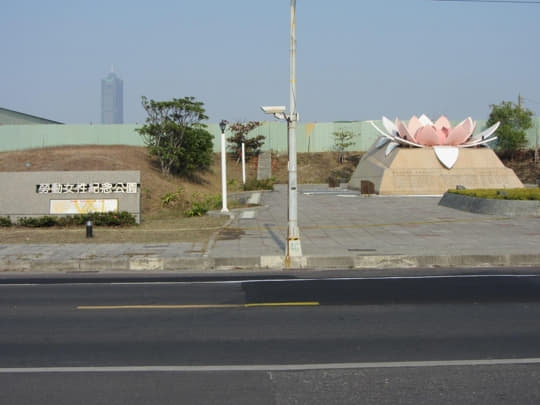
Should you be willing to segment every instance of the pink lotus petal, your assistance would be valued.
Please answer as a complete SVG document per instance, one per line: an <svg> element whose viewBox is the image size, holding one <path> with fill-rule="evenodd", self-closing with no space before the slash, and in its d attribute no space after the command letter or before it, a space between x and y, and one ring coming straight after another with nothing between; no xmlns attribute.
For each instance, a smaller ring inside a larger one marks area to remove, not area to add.
<svg viewBox="0 0 540 405"><path fill-rule="evenodd" d="M446 128L448 129L448 131L452 128L451 124L446 116L442 115L434 124L437 129L441 129Z"/></svg>
<svg viewBox="0 0 540 405"><path fill-rule="evenodd" d="M419 130L416 136L416 141L420 144L428 146L439 145L440 139L434 127L430 126L425 126Z"/></svg>
<svg viewBox="0 0 540 405"><path fill-rule="evenodd" d="M471 118L469 117L453 129L450 132L446 140L446 144L455 146L463 143L471 136L474 129L474 124Z"/></svg>
<svg viewBox="0 0 540 405"><path fill-rule="evenodd" d="M444 127L442 128L433 127L439 138L439 145L443 145L446 144L446 141L448 137L449 132L449 128Z"/></svg>
<svg viewBox="0 0 540 405"><path fill-rule="evenodd" d="M411 140L415 141L414 140L409 133L406 126L400 121L398 121L398 126L399 136L404 139Z"/></svg>
<svg viewBox="0 0 540 405"><path fill-rule="evenodd" d="M409 121L408 124L408 133L412 136L414 141L414 139L416 134L418 130L424 126L414 114Z"/></svg>

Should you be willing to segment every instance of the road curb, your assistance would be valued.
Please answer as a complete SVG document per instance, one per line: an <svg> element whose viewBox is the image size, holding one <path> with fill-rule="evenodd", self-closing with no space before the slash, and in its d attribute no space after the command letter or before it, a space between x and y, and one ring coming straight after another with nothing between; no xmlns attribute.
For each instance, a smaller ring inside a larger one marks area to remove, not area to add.
<svg viewBox="0 0 540 405"><path fill-rule="evenodd" d="M312 256L292 257L287 264L284 256L222 257L158 257L158 256L107 258L56 260L32 260L27 258L0 260L0 272L34 272L38 273L93 272L107 273L114 272L146 272L150 273L159 272L218 272L234 270L250 271L276 271L294 269L325 270L411 268L442 268L477 267L487 268L494 267L527 267L540 265L540 254L474 255L450 255L428 256L392 255L357 256Z"/></svg>

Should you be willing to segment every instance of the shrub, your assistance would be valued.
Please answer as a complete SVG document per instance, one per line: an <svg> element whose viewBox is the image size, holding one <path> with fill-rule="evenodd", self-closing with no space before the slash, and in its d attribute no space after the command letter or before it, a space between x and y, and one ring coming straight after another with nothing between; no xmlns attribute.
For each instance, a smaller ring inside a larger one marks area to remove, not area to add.
<svg viewBox="0 0 540 405"><path fill-rule="evenodd" d="M0 227L11 227L13 224L10 218L8 217L0 217Z"/></svg>
<svg viewBox="0 0 540 405"><path fill-rule="evenodd" d="M68 226L81 225L80 220L78 220L78 218L71 216L62 216L56 218L56 225L59 226L64 227Z"/></svg>
<svg viewBox="0 0 540 405"><path fill-rule="evenodd" d="M175 192L171 192L167 193L160 198L162 208L167 207L172 207L176 206L181 202L184 200L183 195L184 191L182 187L179 187Z"/></svg>
<svg viewBox="0 0 540 405"><path fill-rule="evenodd" d="M234 179L231 179L227 181L228 190L233 191L237 191L242 190L243 186L238 180Z"/></svg>
<svg viewBox="0 0 540 405"><path fill-rule="evenodd" d="M135 217L131 214L125 211L120 212L111 212L99 213L85 214L81 216L85 219L81 221L83 225L88 219L92 220L95 226L115 226L130 225L135 224Z"/></svg>
<svg viewBox="0 0 540 405"><path fill-rule="evenodd" d="M184 215L188 217L198 216L202 216L206 214L209 210L215 210L220 208L222 204L222 199L221 195L202 196L198 193L194 193L193 198L191 202L189 207L184 211Z"/></svg>
<svg viewBox="0 0 540 405"><path fill-rule="evenodd" d="M40 221L39 217L22 217L17 220L17 224L18 226L29 227L40 227Z"/></svg>
<svg viewBox="0 0 540 405"><path fill-rule="evenodd" d="M257 180L259 179L252 179L247 181L244 185L244 191L261 190L273 190L276 180L274 177L270 177L272 178Z"/></svg>
<svg viewBox="0 0 540 405"><path fill-rule="evenodd" d="M38 226L41 227L51 227L56 225L57 223L57 219L56 217L48 216L45 216L38 218Z"/></svg>
<svg viewBox="0 0 540 405"><path fill-rule="evenodd" d="M187 217L201 216L205 215L208 211L207 207L201 202L193 202L190 208L189 208L184 211L184 215Z"/></svg>

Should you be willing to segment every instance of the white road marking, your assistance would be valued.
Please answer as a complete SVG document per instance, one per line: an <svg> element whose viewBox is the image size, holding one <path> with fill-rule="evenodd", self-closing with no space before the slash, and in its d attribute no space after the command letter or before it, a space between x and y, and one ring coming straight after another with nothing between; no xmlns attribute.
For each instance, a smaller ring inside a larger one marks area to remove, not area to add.
<svg viewBox="0 0 540 405"><path fill-rule="evenodd" d="M249 198L247 201L248 204L252 204L256 205L260 203L261 197L261 193L253 193Z"/></svg>
<svg viewBox="0 0 540 405"><path fill-rule="evenodd" d="M255 217L255 211L251 211L251 210L249 211L243 211L240 216L239 218L242 219L254 219Z"/></svg>
<svg viewBox="0 0 540 405"><path fill-rule="evenodd" d="M448 367L514 365L540 364L540 358L516 358L512 359L441 360L431 361L372 362L348 363L289 364L247 365L212 365L190 366L100 366L78 367L52 367L0 368L0 374L9 374L16 373L20 374L73 373L118 373L151 372L239 372L292 371L355 369L390 368Z"/></svg>
<svg viewBox="0 0 540 405"><path fill-rule="evenodd" d="M49 282L46 283L2 284L0 280L0 288L5 287L37 286L80 285L169 285L184 284L188 285L195 284L231 284L254 283L277 282L294 282L317 281L343 281L366 280L395 280L418 279L447 279L470 278L497 278L501 277L508 278L531 278L540 277L538 274L470 274L468 275L448 275L406 276L345 277L311 278L281 278L253 279L247 278L239 280L210 280L206 281L202 280L190 281L183 280L175 281L137 281L136 279L129 281L105 282L75 281L67 283L57 284ZM105 280L107 275L104 275Z"/></svg>
<svg viewBox="0 0 540 405"><path fill-rule="evenodd" d="M182 281L160 282L114 282L109 284L114 285L121 285L144 284L152 285L155 284L233 284L254 283L277 282L295 282L318 281L336 281L375 280L396 280L419 279L445 279L468 278L494 278L498 277L513 278L531 278L540 277L538 274L472 274L470 275L439 275L417 276L385 276L363 277L339 277L317 278L279 278L257 279L252 279L248 278L239 280L234 280Z"/></svg>

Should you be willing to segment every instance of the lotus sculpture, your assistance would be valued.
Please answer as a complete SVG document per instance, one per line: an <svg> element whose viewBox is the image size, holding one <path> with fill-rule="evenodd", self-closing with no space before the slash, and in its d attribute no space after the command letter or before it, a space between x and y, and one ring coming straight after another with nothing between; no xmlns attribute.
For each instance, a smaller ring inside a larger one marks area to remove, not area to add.
<svg viewBox="0 0 540 405"><path fill-rule="evenodd" d="M385 117L381 118L385 131L381 130L372 121L371 123L382 136L377 142L376 147L380 148L386 145L386 157L398 146L409 146L422 148L427 147L432 147L437 157L442 164L449 169L453 167L459 155L459 148L463 148L479 146L484 146L488 143L497 139L494 134L500 124L499 122L474 136L473 133L477 124L469 117L453 128L447 117L441 116L434 124L425 114L419 117L414 116L409 120L407 125L398 119L393 122Z"/></svg>

